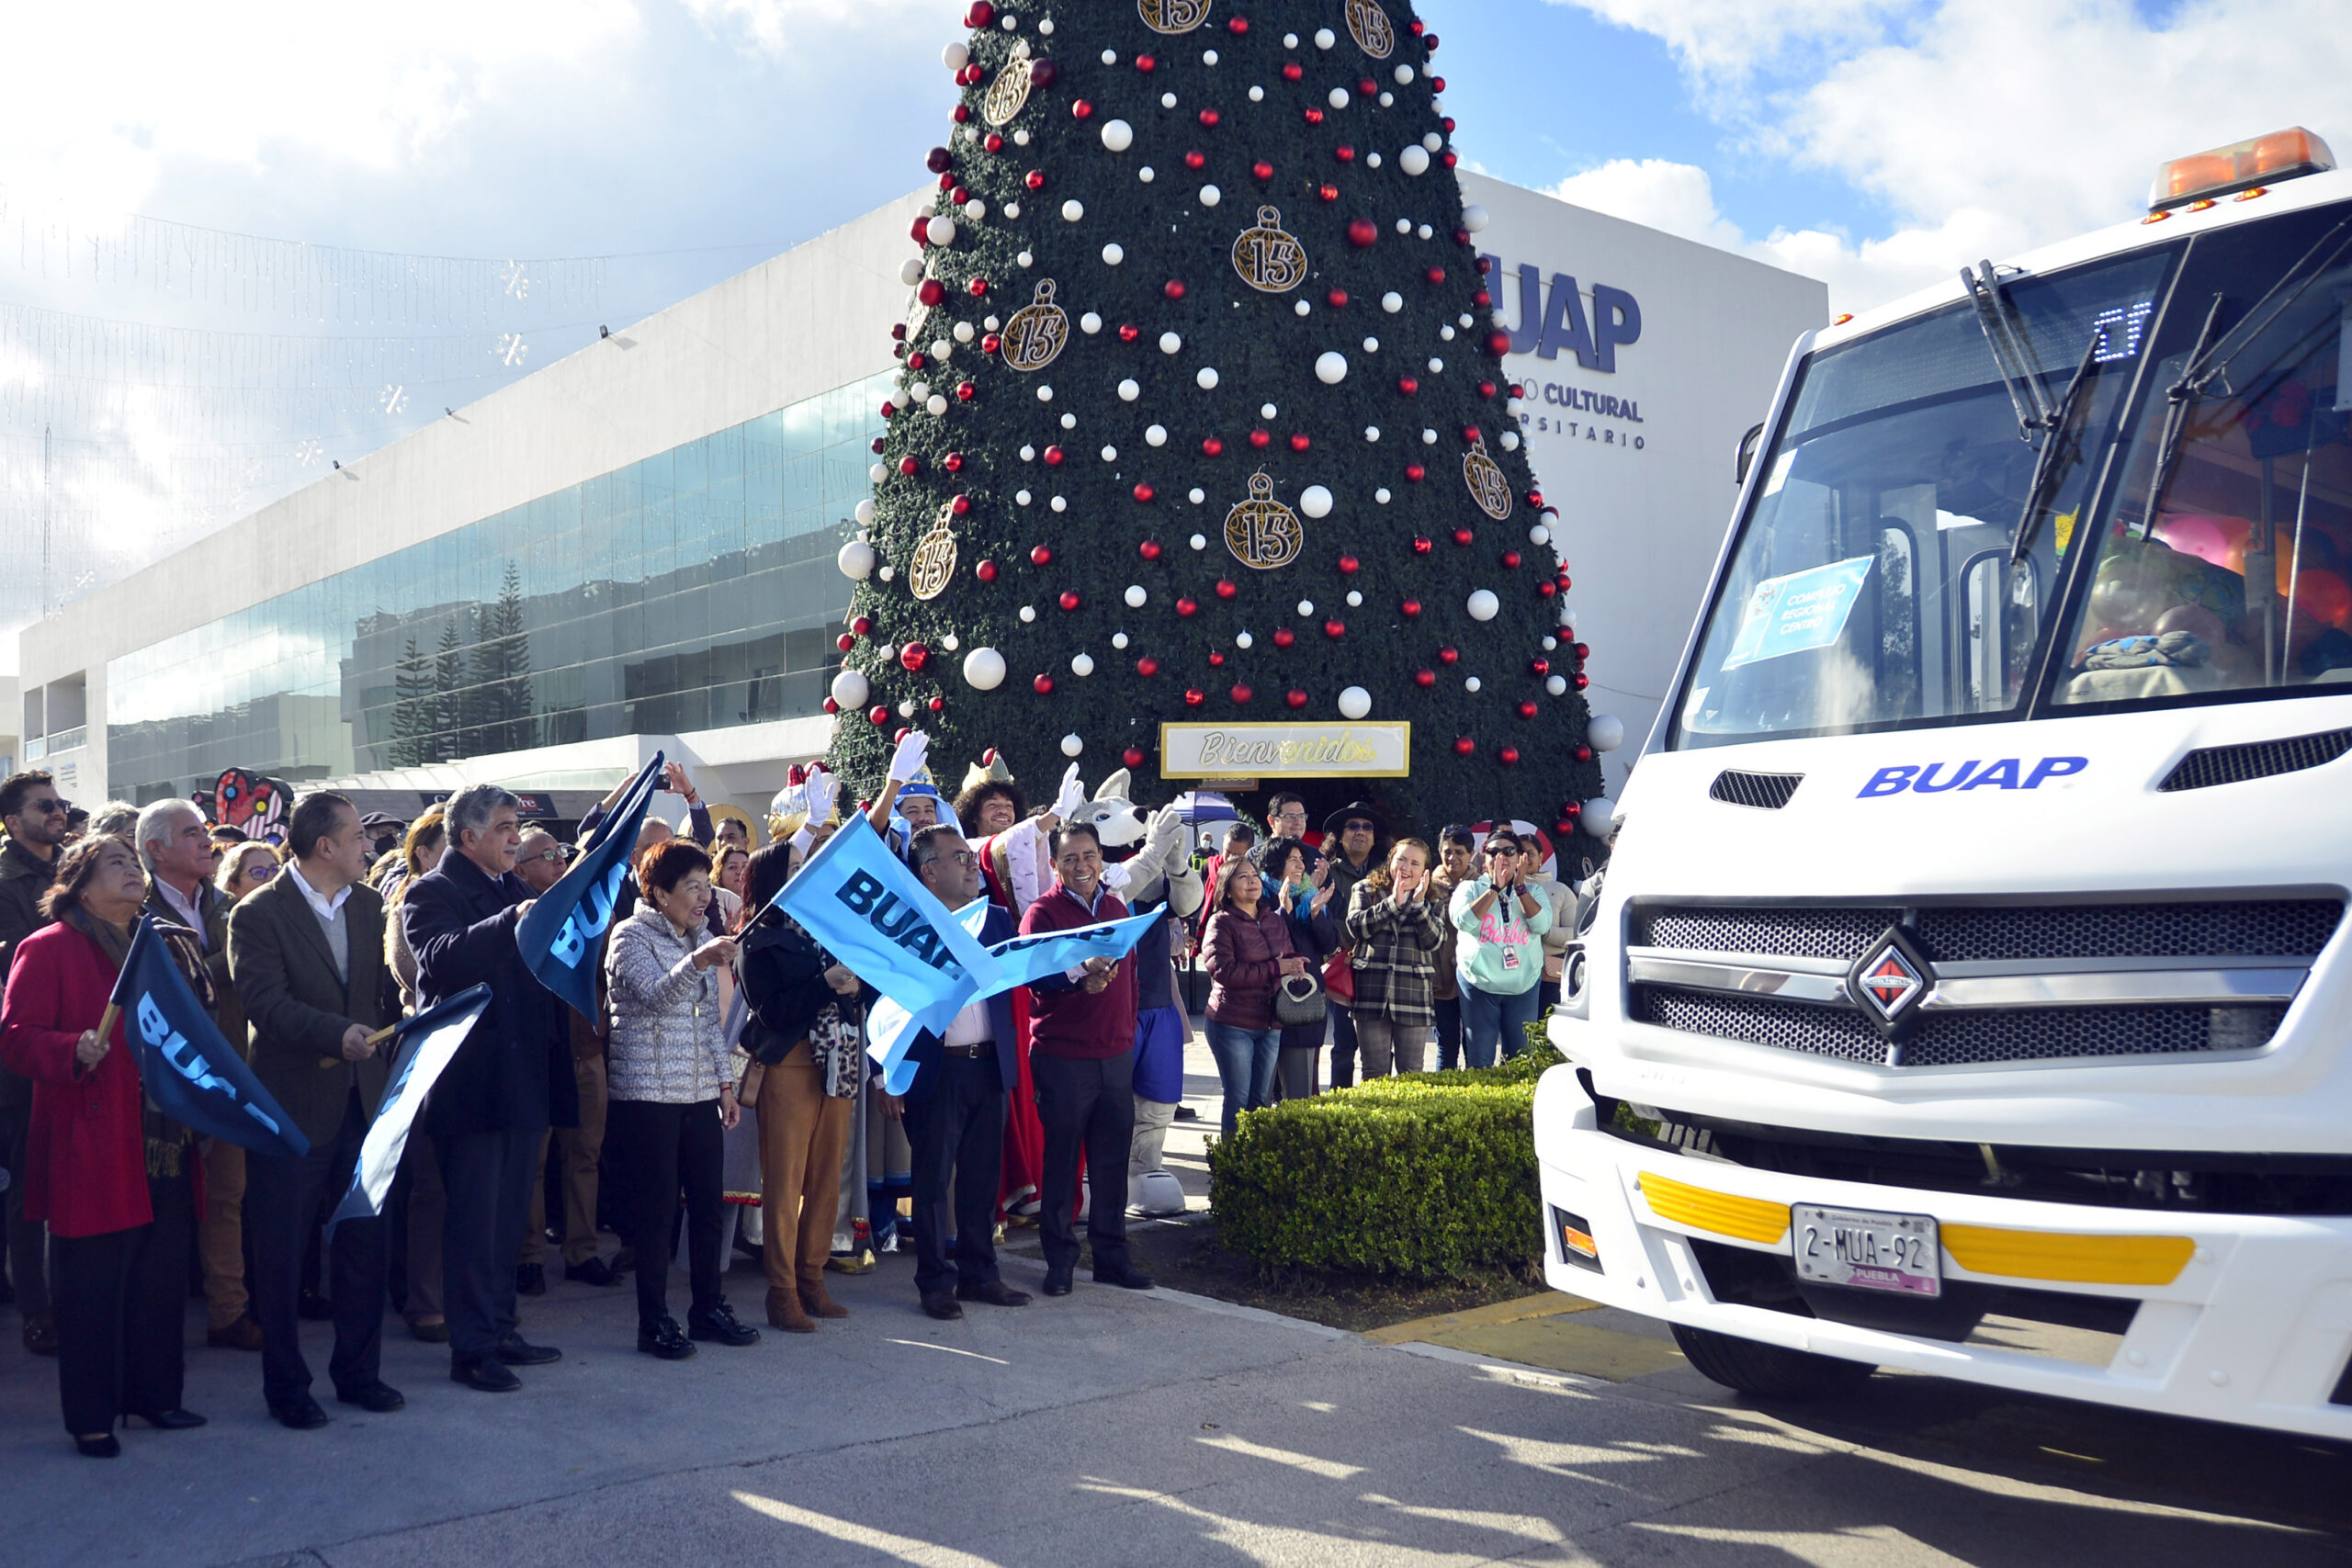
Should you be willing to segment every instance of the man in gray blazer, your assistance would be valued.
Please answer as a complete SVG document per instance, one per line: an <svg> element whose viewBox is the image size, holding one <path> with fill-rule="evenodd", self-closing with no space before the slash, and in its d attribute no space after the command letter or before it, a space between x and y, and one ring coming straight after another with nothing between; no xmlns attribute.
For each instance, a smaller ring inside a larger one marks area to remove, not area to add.
<svg viewBox="0 0 2352 1568"><path fill-rule="evenodd" d="M355 807L340 795L318 791L299 799L289 822L289 845L297 857L283 874L234 906L228 927L230 964L249 1023L254 1072L311 1141L307 1156L251 1155L245 1211L254 1251L254 1302L262 1328L265 1395L269 1413L290 1429L311 1429L326 1424L298 1341L300 1278L310 1225L348 1189L364 1136L386 1087L388 1053L369 1042L383 1017L383 906L364 882L369 844ZM385 1292L385 1245L381 1217L348 1219L336 1228L328 1261L336 1344L329 1369L339 1400L379 1415L402 1408L404 1398L379 1379L379 1361Z"/></svg>

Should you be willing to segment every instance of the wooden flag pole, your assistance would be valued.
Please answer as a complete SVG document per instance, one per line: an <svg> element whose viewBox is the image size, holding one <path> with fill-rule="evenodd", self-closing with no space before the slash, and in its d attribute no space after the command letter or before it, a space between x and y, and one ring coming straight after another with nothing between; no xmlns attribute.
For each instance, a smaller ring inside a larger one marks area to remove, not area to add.
<svg viewBox="0 0 2352 1568"><path fill-rule="evenodd" d="M98 1037L103 1043L109 1041L120 1013L120 1007L110 999L104 1009L96 1032Z"/></svg>
<svg viewBox="0 0 2352 1568"><path fill-rule="evenodd" d="M377 1030L367 1036L367 1043L371 1048L379 1046L397 1033L400 1026L396 1024ZM345 1065L345 1059L339 1056L319 1058L319 1067L323 1070Z"/></svg>

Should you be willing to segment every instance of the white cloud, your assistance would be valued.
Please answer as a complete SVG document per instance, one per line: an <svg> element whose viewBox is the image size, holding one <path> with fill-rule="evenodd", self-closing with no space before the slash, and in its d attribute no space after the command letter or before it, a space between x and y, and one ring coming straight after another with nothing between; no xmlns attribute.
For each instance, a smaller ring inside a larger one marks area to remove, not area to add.
<svg viewBox="0 0 2352 1568"><path fill-rule="evenodd" d="M818 37L813 28L839 30L853 24L862 29L896 26L906 18L919 17L937 23L937 41L930 51L964 34L955 13L939 0L681 0L684 6L707 30L749 44L768 54L785 56L807 51Z"/></svg>
<svg viewBox="0 0 2352 1568"><path fill-rule="evenodd" d="M1577 0L1588 11L1664 39L1690 74L1704 107L1756 152L1836 174L1883 205L1891 217L1887 232L1860 239L1812 229L1749 238L1715 212L1711 182L1690 164L1617 161L1563 182L1564 197L1769 260L1829 281L1837 309L1879 303L1989 254L1996 257L2132 217L2162 160L2299 122L2346 140L2344 82L2352 78L2352 34L2339 0L2194 0L2153 27L2124 0L1942 0L1903 7L1879 0Z"/></svg>

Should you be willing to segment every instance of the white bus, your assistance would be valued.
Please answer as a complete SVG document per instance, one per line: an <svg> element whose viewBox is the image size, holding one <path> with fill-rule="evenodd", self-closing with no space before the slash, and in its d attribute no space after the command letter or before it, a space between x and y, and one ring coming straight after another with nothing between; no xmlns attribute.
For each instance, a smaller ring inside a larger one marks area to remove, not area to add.
<svg viewBox="0 0 2352 1568"><path fill-rule="evenodd" d="M2352 1430L2352 186L2320 138L2297 129L2165 164L2145 218L2002 264L1800 339L1758 435L1743 446L1740 503L1671 694L1618 807L1616 852L1584 910L1582 963L1548 1031L1568 1060L1542 1080L1535 1123L1552 1285L1665 1321L1701 1372L1758 1396L1825 1394L1886 1366L2035 1393L2343 1438Z"/></svg>

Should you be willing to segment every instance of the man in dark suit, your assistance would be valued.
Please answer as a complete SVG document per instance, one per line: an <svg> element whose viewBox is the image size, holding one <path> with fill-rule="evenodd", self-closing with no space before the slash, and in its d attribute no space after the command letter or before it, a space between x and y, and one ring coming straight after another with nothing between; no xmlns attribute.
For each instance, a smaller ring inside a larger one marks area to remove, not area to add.
<svg viewBox="0 0 2352 1568"><path fill-rule="evenodd" d="M960 1300L1006 1306L1026 1305L1030 1295L1001 1282L993 1245L993 1218L1001 1167L1006 1094L1018 1082L1018 1041L1009 993L967 1005L941 1034L921 1032L908 1052L918 1069L903 1105L904 1126L911 1149L915 1281L924 1311L936 1319L961 1318ZM950 909L959 909L980 896L979 861L956 828L943 824L923 829L910 840L910 862L920 881ZM984 944L1011 939L1017 931L1010 913L991 904L979 937ZM956 1242L952 1262L944 1246L950 1233Z"/></svg>
<svg viewBox="0 0 2352 1568"><path fill-rule="evenodd" d="M299 1300L304 1253L321 1211L345 1194L387 1080L386 1055L369 1038L383 1022L383 906L365 882L369 845L356 807L341 795L319 791L300 798L288 822L293 865L234 907L227 923L229 962L248 1021L254 1073L311 1144L307 1156L251 1154L244 1211L254 1252L254 1293L261 1328L265 1400L271 1416L289 1428L307 1431L329 1419L310 1391L311 1374L300 1348ZM386 1257L383 1221L373 1216L347 1219L336 1227L327 1260L336 1339L329 1370L339 1401L379 1414L400 1410L405 1399L379 1379Z"/></svg>
<svg viewBox="0 0 2352 1568"><path fill-rule="evenodd" d="M492 987L488 1007L434 1088L423 1122L439 1156L447 1198L444 1242L446 1310L450 1335L453 1380L485 1392L509 1392L522 1385L509 1368L560 1360L560 1350L529 1344L520 1336L515 1269L537 1151L548 1128L576 1123L576 1091L563 1005L528 969L517 946L516 929L533 897L514 871L521 834L516 796L493 785L475 785L457 793L444 807L448 847L435 869L408 884L401 908L404 936L416 959L419 1011L482 982Z"/></svg>

